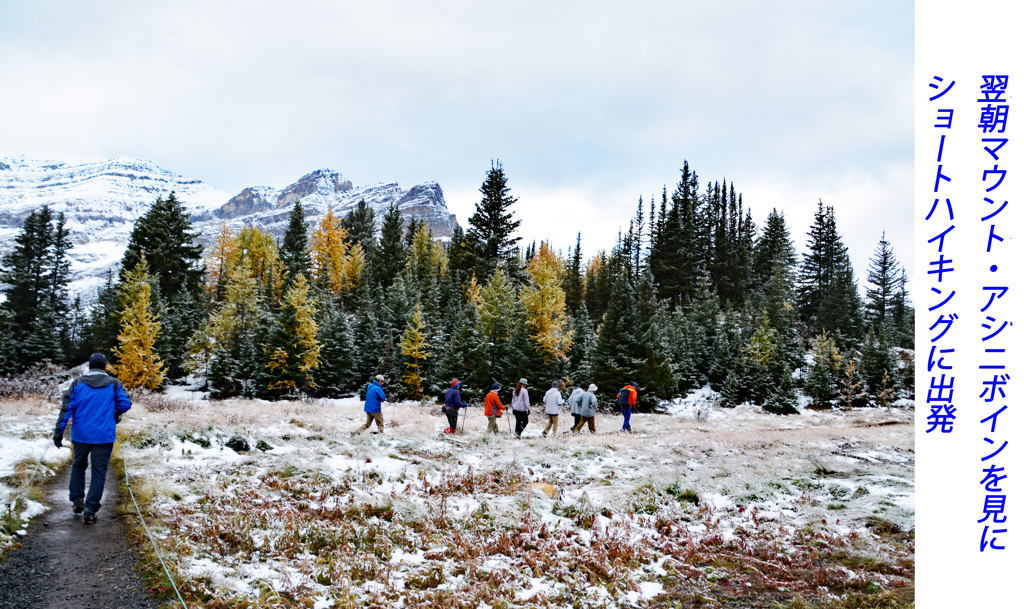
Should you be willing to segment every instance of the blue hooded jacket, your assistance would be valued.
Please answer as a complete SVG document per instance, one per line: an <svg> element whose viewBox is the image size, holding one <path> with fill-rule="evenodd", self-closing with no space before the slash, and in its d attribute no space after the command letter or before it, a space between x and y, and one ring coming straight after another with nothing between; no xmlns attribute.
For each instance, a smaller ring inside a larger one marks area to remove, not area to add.
<svg viewBox="0 0 1024 609"><path fill-rule="evenodd" d="M91 370L74 380L64 394L55 432L63 434L69 421L73 421L72 430L72 442L95 444L112 443L116 441L116 429L115 410L120 413L127 412L131 407L131 402L120 382L102 370Z"/></svg>
<svg viewBox="0 0 1024 609"><path fill-rule="evenodd" d="M364 412L369 413L382 413L381 406L382 402L386 401L386 397L381 386L379 381L376 379L367 386L366 397L364 407Z"/></svg>
<svg viewBox="0 0 1024 609"><path fill-rule="evenodd" d="M462 408L467 408L468 404L462 402L461 394L459 389L459 385L449 388L445 395L445 403L442 410L450 410Z"/></svg>

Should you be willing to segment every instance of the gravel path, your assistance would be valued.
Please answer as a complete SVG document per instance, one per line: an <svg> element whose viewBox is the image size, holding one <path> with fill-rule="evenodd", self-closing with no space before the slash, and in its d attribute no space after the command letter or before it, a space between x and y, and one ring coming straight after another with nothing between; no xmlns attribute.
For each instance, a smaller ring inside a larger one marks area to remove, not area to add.
<svg viewBox="0 0 1024 609"><path fill-rule="evenodd" d="M144 585L135 570L137 558L126 542L124 526L116 513L120 501L117 478L113 467L109 467L102 502L95 525L83 525L80 517L73 516L68 496L69 467L44 490L44 502L53 508L35 522L22 547L10 553L8 559L0 564L0 607L26 609L157 609L161 603L146 595ZM86 472L87 483L92 473Z"/></svg>

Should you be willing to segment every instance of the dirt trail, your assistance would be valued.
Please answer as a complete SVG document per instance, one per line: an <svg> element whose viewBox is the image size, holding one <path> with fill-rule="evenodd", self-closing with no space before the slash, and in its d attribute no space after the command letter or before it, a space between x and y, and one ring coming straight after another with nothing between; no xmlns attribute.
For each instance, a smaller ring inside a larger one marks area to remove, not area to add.
<svg viewBox="0 0 1024 609"><path fill-rule="evenodd" d="M109 469L96 524L83 525L80 517L73 517L68 496L69 467L44 490L44 502L52 508L35 522L22 548L10 553L9 559L0 564L0 608L39 609L146 609L159 607L160 603L146 595L144 586L135 569L137 558L125 541L125 528L117 514L119 499L117 478L113 466ZM87 483L91 472L86 472Z"/></svg>

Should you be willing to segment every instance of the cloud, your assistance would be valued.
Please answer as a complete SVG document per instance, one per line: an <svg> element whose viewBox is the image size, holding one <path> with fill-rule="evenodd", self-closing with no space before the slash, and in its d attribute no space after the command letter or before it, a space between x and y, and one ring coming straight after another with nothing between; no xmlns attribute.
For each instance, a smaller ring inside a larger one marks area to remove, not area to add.
<svg viewBox="0 0 1024 609"><path fill-rule="evenodd" d="M859 186L850 179L906 190L889 168L912 163L913 3L609 2L272 3L183 1L172 3L7 3L0 8L0 147L40 158L78 155L143 157L232 193L257 183L281 187L317 167L332 167L359 184L397 181L406 187L432 179L442 184L462 222L467 216L454 195L476 191L492 159L501 159L521 200L520 213L530 237L576 232L562 227L593 218L583 242L610 248L617 226L627 224L637 199L671 189L686 158L705 181L727 177L755 204L753 185L775 179L777 199L800 200Z"/></svg>

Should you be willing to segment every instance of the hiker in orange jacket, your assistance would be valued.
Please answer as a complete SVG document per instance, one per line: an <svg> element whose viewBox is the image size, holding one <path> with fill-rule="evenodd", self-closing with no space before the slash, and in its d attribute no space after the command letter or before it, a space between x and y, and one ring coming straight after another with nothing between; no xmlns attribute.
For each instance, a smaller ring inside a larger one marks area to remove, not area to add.
<svg viewBox="0 0 1024 609"><path fill-rule="evenodd" d="M636 383L630 383L621 389L618 395L617 402L624 417L624 421L622 431L631 432L630 419L632 411L636 404L637 396L636 387Z"/></svg>
<svg viewBox="0 0 1024 609"><path fill-rule="evenodd" d="M488 426L486 432L498 434L498 429L496 421L506 409L501 403L498 393L501 387L499 383L494 383L491 388L490 392L486 395L484 405L484 413L488 420Z"/></svg>

